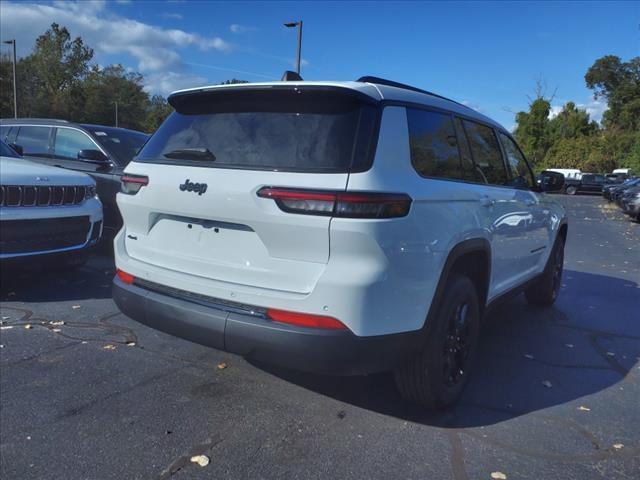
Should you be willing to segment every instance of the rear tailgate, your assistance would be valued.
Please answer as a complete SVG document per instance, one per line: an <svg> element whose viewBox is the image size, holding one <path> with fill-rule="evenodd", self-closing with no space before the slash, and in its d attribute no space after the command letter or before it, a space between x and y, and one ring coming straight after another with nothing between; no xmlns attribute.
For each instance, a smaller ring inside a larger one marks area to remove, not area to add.
<svg viewBox="0 0 640 480"><path fill-rule="evenodd" d="M329 258L329 216L292 214L282 211L273 200L256 196L260 188L270 186L345 191L350 169L362 167L363 156L370 156L377 110L364 104L350 92L320 91L288 88L274 92L250 90L193 94L172 100L177 109L145 146L138 158L127 166L126 174L148 176L148 184L135 194L119 194L118 202L125 224L125 246L130 257L149 264L221 282L298 293L311 293Z"/></svg>

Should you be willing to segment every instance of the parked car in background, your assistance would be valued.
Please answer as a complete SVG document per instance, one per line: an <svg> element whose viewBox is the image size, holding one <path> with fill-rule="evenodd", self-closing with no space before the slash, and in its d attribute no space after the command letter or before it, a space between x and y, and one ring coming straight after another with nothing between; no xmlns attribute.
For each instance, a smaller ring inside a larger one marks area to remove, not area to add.
<svg viewBox="0 0 640 480"><path fill-rule="evenodd" d="M101 203L97 197L94 180L89 175L34 163L23 158L5 143L0 141L0 261L3 266L22 265L27 258L52 259L73 266L81 265L87 258L88 249L97 243L101 237L103 216Z"/></svg>
<svg viewBox="0 0 640 480"><path fill-rule="evenodd" d="M0 121L0 139L14 146L33 161L49 165L78 171L91 175L96 182L98 195L104 206L105 227L113 233L121 227L121 218L116 205L116 193L120 191L123 170L150 136L134 130L87 124L78 124L61 120L19 118Z"/></svg>
<svg viewBox="0 0 640 480"><path fill-rule="evenodd" d="M571 179L575 180L579 180L582 174L581 170L577 169L570 169L552 168L548 168L550 169L546 169L546 171L551 172L561 173L565 178L571 180Z"/></svg>
<svg viewBox="0 0 640 480"><path fill-rule="evenodd" d="M627 180L629 178L627 174L625 173L613 173L609 174L605 174L605 185L614 184L620 184Z"/></svg>
<svg viewBox="0 0 640 480"><path fill-rule="evenodd" d="M636 177L625 182L616 188L611 189L609 193L609 200L619 205L620 200L622 196L628 189L633 188L640 185L640 177Z"/></svg>
<svg viewBox="0 0 640 480"><path fill-rule="evenodd" d="M175 109L127 168L118 202L125 223L113 246L117 271L112 292L119 309L131 318L172 334L264 362L308 371L345 375L391 370L404 398L432 408L452 404L460 395L475 361L482 315L505 296L524 291L530 303L549 307L557 298L561 281L568 218L563 208L536 186L529 163L507 129L466 106L424 90L373 77L364 77L355 82L284 82L216 86L176 92L168 100ZM542 185L551 190L563 188L564 175L547 171Z"/></svg>
<svg viewBox="0 0 640 480"><path fill-rule="evenodd" d="M578 193L601 193L605 182L605 176L602 174L595 174L583 173L579 180L571 179L566 179L565 184L565 193L569 195L574 195Z"/></svg>
<svg viewBox="0 0 640 480"><path fill-rule="evenodd" d="M634 186L640 184L640 177L633 177L635 178L630 178L621 183L607 184L603 186L602 195L609 201L615 201L617 193Z"/></svg>
<svg viewBox="0 0 640 480"><path fill-rule="evenodd" d="M622 198L621 205L623 212L628 215L636 221L640 222L640 185L635 187L631 188L624 194Z"/></svg>

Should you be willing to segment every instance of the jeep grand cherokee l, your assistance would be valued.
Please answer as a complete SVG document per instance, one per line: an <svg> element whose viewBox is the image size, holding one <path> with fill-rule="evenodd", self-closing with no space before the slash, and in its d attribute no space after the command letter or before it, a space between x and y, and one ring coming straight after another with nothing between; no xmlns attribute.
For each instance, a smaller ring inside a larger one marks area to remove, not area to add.
<svg viewBox="0 0 640 480"><path fill-rule="evenodd" d="M410 400L432 408L449 404L459 397L474 362L481 317L493 303L515 291L524 290L531 304L551 305L560 288L567 223L565 211L535 185L531 168L509 132L492 120L456 102L422 90L369 76L355 82L285 82L207 87L176 92L168 99L175 110L127 167L118 201L125 225L115 239L114 301L131 318L166 332L253 359L307 371L346 375L393 370L400 392ZM564 176L549 171L544 187L557 190L563 187Z"/></svg>
<svg viewBox="0 0 640 480"><path fill-rule="evenodd" d="M97 243L102 233L103 216L101 203L96 196L95 183L88 175L33 163L21 157L4 142L0 141L0 264L3 268L7 266L24 266L25 260L34 259L40 263L43 259L54 260L67 266L80 266L86 259L88 249Z"/></svg>

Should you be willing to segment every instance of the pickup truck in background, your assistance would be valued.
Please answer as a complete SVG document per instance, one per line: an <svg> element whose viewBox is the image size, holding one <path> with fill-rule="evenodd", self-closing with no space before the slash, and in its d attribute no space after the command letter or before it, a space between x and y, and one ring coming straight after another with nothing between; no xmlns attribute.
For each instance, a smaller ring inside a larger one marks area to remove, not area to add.
<svg viewBox="0 0 640 480"><path fill-rule="evenodd" d="M596 193L601 194L605 181L605 176L602 174L593 174L583 173L580 179L573 179L565 178L565 185L564 189L566 194L570 195L574 195L578 193Z"/></svg>

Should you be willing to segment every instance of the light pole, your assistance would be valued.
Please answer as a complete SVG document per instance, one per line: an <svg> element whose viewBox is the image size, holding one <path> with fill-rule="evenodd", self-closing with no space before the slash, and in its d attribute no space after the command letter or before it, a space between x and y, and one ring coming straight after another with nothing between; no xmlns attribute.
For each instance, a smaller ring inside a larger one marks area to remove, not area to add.
<svg viewBox="0 0 640 480"><path fill-rule="evenodd" d="M296 71L300 76L301 56L302 32L303 23L301 19L300 21L294 22L285 23L284 26L288 28L293 28L298 27L298 37L297 54Z"/></svg>
<svg viewBox="0 0 640 480"><path fill-rule="evenodd" d="M16 39L8 40L2 43L9 44L13 44L13 64L12 62L13 70L13 86L14 108L14 118L18 118L17 111L17 93L16 72Z"/></svg>

